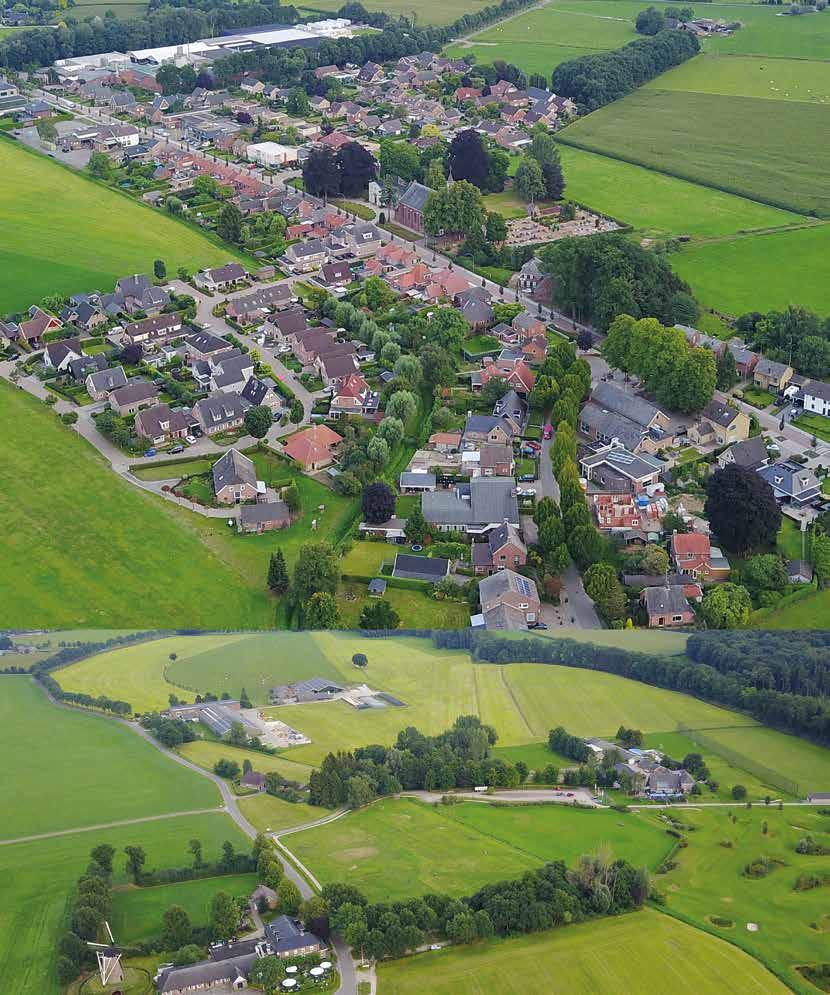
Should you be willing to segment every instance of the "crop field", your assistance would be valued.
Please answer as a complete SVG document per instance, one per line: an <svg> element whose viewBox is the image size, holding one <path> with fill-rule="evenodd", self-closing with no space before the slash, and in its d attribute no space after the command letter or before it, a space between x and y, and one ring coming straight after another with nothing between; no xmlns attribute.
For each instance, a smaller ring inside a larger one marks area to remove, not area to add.
<svg viewBox="0 0 830 995"><path fill-rule="evenodd" d="M562 638L578 642L587 642L602 646L625 648L634 651L676 655L684 652L688 636L683 633L643 629L621 630L585 630L573 628L562 629L540 630L532 633L532 638ZM506 639L518 639L527 638L527 633L506 631L500 634Z"/></svg>
<svg viewBox="0 0 830 995"><path fill-rule="evenodd" d="M29 678L5 677L0 698L0 755L4 756L3 795L15 803L4 805L0 821L0 838L5 839L163 813L208 808L219 803L219 796L214 785L170 761L131 731L107 718L51 705L42 690Z"/></svg>
<svg viewBox="0 0 830 995"><path fill-rule="evenodd" d="M67 19L82 21L90 17L104 17L108 11L112 11L120 19L134 18L143 15L147 9L147 4L140 2L119 2L119 0L106 0L101 3L78 3L67 11Z"/></svg>
<svg viewBox="0 0 830 995"><path fill-rule="evenodd" d="M799 215L648 169L627 162L560 144L560 154L566 182L566 196L629 225L646 236L685 235L696 237L721 236L743 231L788 225L802 221Z"/></svg>
<svg viewBox="0 0 830 995"><path fill-rule="evenodd" d="M177 752L195 764L211 771L218 760L224 758L236 760L241 768L245 759L250 760L254 770L264 773L274 771L291 780L306 784L313 768L287 759L281 755L270 756L256 751L231 746L221 742L210 740L197 740L192 742L183 744L177 748Z"/></svg>
<svg viewBox="0 0 830 995"><path fill-rule="evenodd" d="M152 626L260 627L274 616L264 584L266 561L263 553L256 582L223 550L237 546L223 534L219 540L195 516L140 491L115 476L89 444L64 426L36 399L3 381L0 385L0 433L6 442L0 473L0 492L17 510L14 528L6 528L0 538L0 555L6 574L17 579L5 592L0 607L0 625L9 627L44 626L78 628L98 625L148 628ZM30 480L38 480L37 502L31 501Z"/></svg>
<svg viewBox="0 0 830 995"><path fill-rule="evenodd" d="M414 6L407 0L366 0L365 7L368 11L382 11L394 17L403 16L411 20L414 14L417 18L417 26L435 25L442 26L450 23L467 13L479 10L487 5L486 0L472 0L468 2L461 0L448 0L444 3L439 0L422 0ZM302 14L322 12L330 16L342 6L341 0L310 0L299 7Z"/></svg>
<svg viewBox="0 0 830 995"><path fill-rule="evenodd" d="M548 932L432 952L379 965L379 986L386 995L419 995L426 990L432 995L478 995L482 992L498 992L509 995L543 992L553 995L568 995L574 991L588 995L616 995L620 992L636 992L640 995L661 995L669 984L673 995L785 995L790 990L754 960L732 946L649 908L640 912L596 923L588 922Z"/></svg>
<svg viewBox="0 0 830 995"><path fill-rule="evenodd" d="M830 213L830 192L820 164L830 155L830 107L809 103L648 88L641 89L583 118L560 132L560 142L605 154L800 213L827 217Z"/></svg>
<svg viewBox="0 0 830 995"><path fill-rule="evenodd" d="M736 315L752 310L782 309L795 302L824 315L830 312L830 225L822 224L801 229L715 241L708 244L691 245L670 256L672 268L691 285L702 304ZM794 621L790 627L798 627Z"/></svg>
<svg viewBox="0 0 830 995"><path fill-rule="evenodd" d="M827 874L827 857L797 854L794 849L798 840L809 834L822 845L830 845L830 818L808 808L779 808L755 805L751 811L743 807L699 809L685 808L679 818L697 828L685 834L689 845L676 853L677 868L655 878L655 886L667 896L667 910L691 919L696 924L729 939L774 968L797 992L815 992L793 969L793 965L827 959L827 936L812 927L827 910L827 888L796 890L794 886L799 874ZM750 877L743 873L746 865L764 856L770 860L771 868L766 877ZM709 921L712 916L731 920L732 926L716 926ZM757 931L747 931L747 923L757 923Z"/></svg>
<svg viewBox="0 0 830 995"><path fill-rule="evenodd" d="M776 59L726 56L717 54L701 54L644 85L643 90L673 90L739 97L763 98L780 101L804 102L830 105L830 62L800 59Z"/></svg>
<svg viewBox="0 0 830 995"><path fill-rule="evenodd" d="M4 990L17 995L58 995L60 989L55 979L54 965L57 954L55 942L71 888L88 863L90 850L99 843L108 843L118 850L115 860L116 884L125 884L123 848L128 845L142 845L146 851L148 868L180 866L191 861L186 842L195 836L202 841L206 859L214 860L219 857L223 840L230 840L238 850L248 845L246 839L228 816L219 813L178 818L93 832L80 833L29 843L23 843L0 847L0 888L4 897L0 907L0 973Z"/></svg>
<svg viewBox="0 0 830 995"><path fill-rule="evenodd" d="M780 10L773 6L753 5L718 5L713 16L729 21L738 19L744 26L730 36L708 38L703 41L703 47L706 52L740 55L758 55L777 58L787 58L813 60L830 60L830 23L820 16L782 16Z"/></svg>
<svg viewBox="0 0 830 995"><path fill-rule="evenodd" d="M468 894L487 883L519 875L525 870L551 859L563 859L569 866L582 854L601 847L610 847L613 854L653 868L671 850L671 840L652 823L638 815L578 810L556 805L511 807L469 802L450 807L432 806L410 799L386 799L325 825L292 834L287 845L323 882L348 880L373 900L395 900L436 891L457 896ZM452 854L451 861L435 861L436 853Z"/></svg>
<svg viewBox="0 0 830 995"><path fill-rule="evenodd" d="M121 275L151 271L154 258L164 259L170 272L183 265L190 270L225 263L235 255L231 247L223 247L185 225L60 166L48 158L31 152L3 138L0 147L0 214L3 218L3 239L0 248L0 272L4 273L0 290L0 313L23 310L50 293L70 294L97 289L108 292Z"/></svg>
<svg viewBox="0 0 830 995"><path fill-rule="evenodd" d="M240 808L244 816L260 831L276 831L311 822L324 817L328 812L318 807L314 807L302 802L292 803L265 793L261 793L240 799Z"/></svg>
<svg viewBox="0 0 830 995"><path fill-rule="evenodd" d="M236 897L249 896L258 884L256 873L226 875L165 885L139 888L128 884L114 893L112 927L119 942L130 944L157 938L161 934L163 913L172 905L178 905L185 909L195 927L206 927L210 921L210 904L214 895L221 891Z"/></svg>

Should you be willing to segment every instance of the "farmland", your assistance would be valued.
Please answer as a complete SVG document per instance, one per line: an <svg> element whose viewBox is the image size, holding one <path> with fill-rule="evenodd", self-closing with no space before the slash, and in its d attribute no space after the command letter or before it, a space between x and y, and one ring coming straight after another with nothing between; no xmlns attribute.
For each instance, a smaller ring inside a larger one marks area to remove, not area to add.
<svg viewBox="0 0 830 995"><path fill-rule="evenodd" d="M148 856L148 868L180 866L191 860L186 841L195 837L202 841L206 860L218 860L223 840L230 840L238 850L246 845L245 839L227 815L217 813L198 816L188 816L137 825L64 836L46 840L0 847L0 887L4 896L0 912L0 973L6 990L17 995L58 995L59 989L54 976L54 964L57 954L55 943L69 892L87 864L90 850L99 843L108 843L117 849L115 883L125 884L123 847L136 844L143 846ZM129 782L116 780L118 787Z"/></svg>
<svg viewBox="0 0 830 995"><path fill-rule="evenodd" d="M830 225L824 224L796 230L713 241L707 244L691 245L670 257L672 267L692 285L698 298L704 306L711 306L736 315L752 310L781 309L794 302L825 315L830 309Z"/></svg>
<svg viewBox="0 0 830 995"><path fill-rule="evenodd" d="M439 0L422 0L415 8L406 0L366 0L365 8L370 11L382 11L393 17L404 16L410 20L415 14L419 28L428 24L440 26L448 24L467 13L478 10L487 5L486 0L473 0L469 4L459 0L448 0L444 3ZM339 10L342 4L339 0L310 0L299 8L303 16L313 13L323 13L329 16Z"/></svg>
<svg viewBox="0 0 830 995"><path fill-rule="evenodd" d="M260 831L276 831L318 820L327 814L325 810L300 802L292 803L264 793L240 799L240 809L245 817Z"/></svg>
<svg viewBox="0 0 830 995"><path fill-rule="evenodd" d="M799 839L809 834L826 846L830 841L830 819L808 809L755 806L751 809L685 809L681 818L696 828L686 834L689 845L675 855L677 867L654 881L667 898L667 910L691 919L697 925L724 936L776 969L797 992L814 991L794 970L792 965L819 960L827 950L826 937L812 927L827 909L826 889L796 890L793 885L801 873L825 874L827 858L796 854L794 848ZM766 877L750 877L743 873L746 864L765 856L773 863ZM734 926L715 926L709 921L712 916L731 920ZM758 924L757 932L747 931L747 922Z"/></svg>
<svg viewBox="0 0 830 995"><path fill-rule="evenodd" d="M235 760L241 767L245 759L250 760L254 769L263 773L274 771L291 780L306 783L312 770L310 766L294 762L281 755L271 756L256 751L248 750L209 740L198 740L183 744L176 750L185 758L207 770L212 770L216 762L223 758Z"/></svg>
<svg viewBox="0 0 830 995"><path fill-rule="evenodd" d="M189 625L261 626L273 616L264 588L265 556L262 552L257 585L225 549L242 544L230 542L218 526L205 526L193 515L135 489L110 471L92 447L60 422L36 399L4 382L0 384L0 432L7 442L0 472L0 491L18 509L14 528L2 531L0 553L7 575L17 579L5 592L0 611L0 625L17 627L51 625L77 628L95 625L133 627ZM30 501L30 480L37 479L38 502ZM33 562L32 549L37 549L37 563Z"/></svg>
<svg viewBox="0 0 830 995"><path fill-rule="evenodd" d="M192 270L209 265L220 265L234 256L233 249L223 247L185 225L56 164L47 157L34 154L4 138L0 142L0 214L3 218L3 241L0 250L0 271L4 276L0 289L0 313L22 309L48 294L71 294L94 289L109 291L118 278L130 273L151 271L154 258L163 258L172 272L180 265Z"/></svg>
<svg viewBox="0 0 830 995"><path fill-rule="evenodd" d="M563 859L570 865L583 853L608 845L616 856L653 867L660 862L670 849L670 840L651 823L637 815L577 810L558 805L506 807L470 802L448 807L427 805L412 799L385 799L328 824L290 835L290 847L304 863L313 868L320 881L349 880L373 900L395 900L436 891L457 896L468 894L484 884L518 875L551 859ZM436 853L452 854L452 861L436 862Z"/></svg>
<svg viewBox="0 0 830 995"><path fill-rule="evenodd" d="M171 763L165 757L126 728L107 718L51 705L40 687L28 678L5 677L0 698L0 751L4 758L4 795L15 798L15 805L5 805L0 822L0 836L4 839L162 813L202 809L219 804L219 795L211 783Z"/></svg>
<svg viewBox="0 0 830 995"><path fill-rule="evenodd" d="M762 98L644 88L567 126L560 134L561 141L754 199L799 213L826 216L830 213L830 196L820 164L830 153L830 107L795 101L772 101Z"/></svg>
<svg viewBox="0 0 830 995"><path fill-rule="evenodd" d="M151 887L125 886L114 893L112 928L120 943L133 943L156 938L160 934L163 914L172 905L178 905L185 909L193 925L199 928L208 925L211 898L219 891L223 891L235 897L249 895L258 886L255 873L226 875Z"/></svg>
<svg viewBox="0 0 830 995"><path fill-rule="evenodd" d="M389 995L415 995L428 989L431 995L476 995L484 991L497 991L508 995L524 995L529 992L545 992L554 995L577 992L593 995L615 995L622 991L653 995L665 991L668 983L674 995L785 995L789 990L757 962L731 946L652 910L604 921L600 930L595 923L585 923L545 933L436 952L381 965L379 969L380 988Z"/></svg>
<svg viewBox="0 0 830 995"><path fill-rule="evenodd" d="M798 215L717 190L605 156L562 145L560 152L566 183L566 196L628 224L645 235L658 236L687 234L696 237L720 236L748 230L777 227L803 221Z"/></svg>

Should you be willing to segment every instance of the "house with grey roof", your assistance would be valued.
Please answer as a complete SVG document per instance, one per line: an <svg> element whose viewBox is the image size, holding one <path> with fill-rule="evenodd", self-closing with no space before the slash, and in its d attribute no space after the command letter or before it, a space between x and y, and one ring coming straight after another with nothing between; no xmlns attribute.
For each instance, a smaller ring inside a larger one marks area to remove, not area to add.
<svg viewBox="0 0 830 995"><path fill-rule="evenodd" d="M541 604L535 582L508 568L483 578L479 585L479 598L486 629L526 629L538 620Z"/></svg>
<svg viewBox="0 0 830 995"><path fill-rule="evenodd" d="M778 393L783 391L793 376L794 370L790 365L774 361L762 357L757 363L753 372L753 381L756 387L762 390Z"/></svg>
<svg viewBox="0 0 830 995"><path fill-rule="evenodd" d="M489 416L469 413L467 417L462 435L461 445L464 450L478 449L486 443L504 445L511 443L516 432L512 420L495 415Z"/></svg>
<svg viewBox="0 0 830 995"><path fill-rule="evenodd" d="M717 461L720 468L733 464L749 469L756 470L765 465L769 462L769 455L762 436L758 435L732 445L717 457Z"/></svg>
<svg viewBox="0 0 830 995"><path fill-rule="evenodd" d="M415 580L420 580L432 583L439 581L449 574L450 566L449 559L437 557L428 557L402 553L397 553L395 560L392 576L397 578Z"/></svg>
<svg viewBox="0 0 830 995"><path fill-rule="evenodd" d="M108 295L102 295L101 300L102 305L108 313L115 314L121 311L131 314L138 311L143 311L150 315L160 313L165 306L170 302L169 292L163 288L154 286L145 274L137 274L119 279L112 294Z"/></svg>
<svg viewBox="0 0 830 995"><path fill-rule="evenodd" d="M184 341L184 346L189 359L206 361L220 353L231 348L228 341L210 332L204 331L187 336Z"/></svg>
<svg viewBox="0 0 830 995"><path fill-rule="evenodd" d="M663 461L646 453L637 454L618 444L609 444L586 454L579 459L581 475L594 485L595 490L610 493L634 493L638 494L659 483L665 465Z"/></svg>
<svg viewBox="0 0 830 995"><path fill-rule="evenodd" d="M117 388L109 392L109 406L119 414L123 416L137 413L140 409L153 403L158 396L159 390L154 384L138 380L128 381L125 386Z"/></svg>
<svg viewBox="0 0 830 995"><path fill-rule="evenodd" d="M68 372L76 382L85 381L88 375L108 369L109 363L108 356L104 353L97 353L93 356L83 355L76 359L70 360L68 367Z"/></svg>
<svg viewBox="0 0 830 995"><path fill-rule="evenodd" d="M217 392L197 401L192 410L193 416L204 433L210 435L233 430L241 427L244 422L244 416L250 405L238 394Z"/></svg>
<svg viewBox="0 0 830 995"><path fill-rule="evenodd" d="M248 533L260 534L288 527L291 523L291 515L287 504L283 501L259 501L255 504L243 504L240 510L240 531Z"/></svg>
<svg viewBox="0 0 830 995"><path fill-rule="evenodd" d="M212 466L212 475L215 495L218 503L227 504L256 499L258 491L256 471L252 460L235 449L230 449Z"/></svg>
<svg viewBox="0 0 830 995"><path fill-rule="evenodd" d="M81 359L83 352L79 339L75 338L68 338L47 342L45 347L43 356L45 365L57 371L62 372L68 368L71 361Z"/></svg>
<svg viewBox="0 0 830 995"><path fill-rule="evenodd" d="M648 622L649 628L665 628L678 627L691 624L695 621L695 614L685 594L683 585L666 585L655 587L646 587L639 596L648 616Z"/></svg>
<svg viewBox="0 0 830 995"><path fill-rule="evenodd" d="M309 240L295 242L287 247L283 257L291 270L296 273L307 273L321 268L329 259L329 249L326 243L320 238L307 239Z"/></svg>
<svg viewBox="0 0 830 995"><path fill-rule="evenodd" d="M748 415L727 403L712 399L705 406L701 412L700 419L689 431L689 439L696 444L714 444L718 446L727 445L747 439L750 431L750 420Z"/></svg>
<svg viewBox="0 0 830 995"><path fill-rule="evenodd" d="M399 481L399 488L402 493L422 493L428 491L434 491L436 488L436 477L434 473L427 472L405 471L400 474Z"/></svg>
<svg viewBox="0 0 830 995"><path fill-rule="evenodd" d="M468 483L454 485L453 489L423 493L422 500L422 512L427 522L438 531L461 531L470 534L483 535L504 523L512 524L515 528L519 528L519 514L515 482L508 477L473 477Z"/></svg>
<svg viewBox="0 0 830 995"><path fill-rule="evenodd" d="M189 432L189 419L182 411L174 411L164 402L139 411L136 415L135 422L135 430L137 435L147 439L154 445L160 445L175 439L183 439Z"/></svg>
<svg viewBox="0 0 830 995"><path fill-rule="evenodd" d="M812 504L821 496L821 486L813 470L791 460L781 460L772 465L761 467L756 471L772 486L775 497L779 502L792 504L797 507L804 507Z"/></svg>
<svg viewBox="0 0 830 995"><path fill-rule="evenodd" d="M122 365L89 373L85 379L85 388L89 396L96 401L105 400L112 391L125 387L127 383L127 378Z"/></svg>
<svg viewBox="0 0 830 995"><path fill-rule="evenodd" d="M433 193L432 189L418 182L413 180L399 198L395 207L393 217L395 222L414 231L423 232L423 215L428 198Z"/></svg>
<svg viewBox="0 0 830 995"><path fill-rule="evenodd" d="M232 262L220 267L201 271L195 274L194 281L197 287L213 292L227 290L246 279L248 275L244 267L239 263Z"/></svg>
<svg viewBox="0 0 830 995"><path fill-rule="evenodd" d="M528 404L514 389L510 389L507 393L495 403L493 410L493 416L507 422L514 435L521 435L526 425L529 411Z"/></svg>
<svg viewBox="0 0 830 995"><path fill-rule="evenodd" d="M527 549L517 529L509 523L504 523L488 532L486 541L473 543L471 547L471 560L475 574L487 574L506 569L517 569L525 565L527 558Z"/></svg>
<svg viewBox="0 0 830 995"><path fill-rule="evenodd" d="M810 381L803 387L803 404L805 412L815 413L825 417L830 418L830 384L819 381Z"/></svg>
<svg viewBox="0 0 830 995"><path fill-rule="evenodd" d="M254 370L254 363L249 354L241 353L226 359L222 359L216 365L213 370L211 382L211 390L222 392L242 392Z"/></svg>
<svg viewBox="0 0 830 995"><path fill-rule="evenodd" d="M644 452L655 453L661 448L671 445L673 439L669 431L670 422L668 416L654 405L633 393L608 382L600 382L594 389L589 399L579 413L578 430L595 441L609 443L616 441L634 453Z"/></svg>

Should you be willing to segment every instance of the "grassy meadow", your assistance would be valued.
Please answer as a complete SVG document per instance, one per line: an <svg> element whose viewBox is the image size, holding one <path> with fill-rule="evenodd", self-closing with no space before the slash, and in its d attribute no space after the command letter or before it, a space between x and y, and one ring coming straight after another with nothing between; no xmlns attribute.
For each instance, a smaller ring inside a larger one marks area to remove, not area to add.
<svg viewBox="0 0 830 995"><path fill-rule="evenodd" d="M292 803L265 793L261 793L240 799L239 803L241 812L255 827L258 831L276 831L315 821L326 816L329 812L319 807L311 806L303 802Z"/></svg>
<svg viewBox="0 0 830 995"><path fill-rule="evenodd" d="M790 990L754 960L732 946L648 908L640 912L596 923L588 922L548 932L432 952L379 965L379 984L385 995L419 995L426 990L432 995L474 995L495 991L508 995L525 995L530 992L567 995L576 991L585 995L617 995L621 992L636 992L640 995L660 995L669 985L674 995L785 995Z"/></svg>
<svg viewBox="0 0 830 995"><path fill-rule="evenodd" d="M51 705L40 687L25 677L4 677L0 699L0 753L5 759L1 790L14 804L4 805L0 820L0 840L171 812L209 808L221 802L216 788L207 780L171 762L128 729L108 718Z"/></svg>
<svg viewBox="0 0 830 995"><path fill-rule="evenodd" d="M111 844L118 852L115 859L115 885L125 885L123 847L140 844L147 851L147 868L182 866L192 859L187 849L188 840L197 836L202 842L206 859L218 860L223 841L230 840L238 850L248 845L246 839L227 815L218 813L174 818L132 826L68 835L40 841L0 847L0 888L4 897L0 907L0 976L3 980L3 989L15 995L57 995L61 990L55 979L56 939L65 912L67 898L77 879L87 865L91 849L101 843ZM122 784L132 788L136 786L134 780Z"/></svg>
<svg viewBox="0 0 830 995"><path fill-rule="evenodd" d="M132 944L157 938L161 932L163 914L172 904L184 908L194 926L203 927L210 924L210 904L214 895L223 890L234 897L248 896L258 886L257 875L253 873L241 873L148 887L123 886L115 891L111 926L115 935L120 943Z"/></svg>
<svg viewBox="0 0 830 995"><path fill-rule="evenodd" d="M274 771L291 780L306 784L313 769L309 766L292 761L281 755L270 756L256 751L230 746L222 742L210 740L198 740L178 746L177 752L190 761L211 772L216 762L223 758L235 760L241 768L245 759L250 760L254 770L264 773Z"/></svg>
<svg viewBox="0 0 830 995"><path fill-rule="evenodd" d="M467 13L481 9L487 5L486 0L472 0L466 3L462 0L448 0L444 3L439 0L423 0L414 6L407 0L366 0L364 6L369 11L382 11L394 17L403 16L411 20L415 14L417 26L435 25L442 26L450 23ZM303 17L315 12L330 17L342 7L340 0L310 0L298 7Z"/></svg>
<svg viewBox="0 0 830 995"><path fill-rule="evenodd" d="M5 592L0 607L0 626L85 628L97 625L131 627L197 626L260 627L273 619L273 604L265 590L266 555L260 551L256 570L234 558L234 552L242 543L232 542L222 521L219 526L140 491L118 478L89 444L65 426L39 400L0 381L0 433L7 442L0 470L0 492L17 511L13 527L6 528L0 538L0 556L7 576L17 579ZM37 481L36 498L32 498L31 483Z"/></svg>
<svg viewBox="0 0 830 995"><path fill-rule="evenodd" d="M384 799L325 825L292 834L287 845L311 869L322 883L348 880L374 901L402 899L436 891L457 896L468 894L486 884L514 876L552 859L564 859L569 866L582 854L601 847L610 847L614 855L654 868L671 850L671 839L649 821L636 814L580 810L557 805L511 807L472 802L447 807L424 804L413 799ZM435 853L452 854L450 861L436 862Z"/></svg>
<svg viewBox="0 0 830 995"><path fill-rule="evenodd" d="M785 599L772 609L765 609L754 612L752 616L752 623L759 628L785 629L800 628L825 628L830 614L830 589L808 590L800 592Z"/></svg>
<svg viewBox="0 0 830 995"><path fill-rule="evenodd" d="M165 259L169 273L184 265L191 271L207 266L217 266L235 257L234 251L177 221L121 195L5 138L0 143L0 213L3 220L3 238L0 247L0 313L23 310L51 293L69 294L96 289L109 291L119 277L136 272L150 272L155 258Z"/></svg>
<svg viewBox="0 0 830 995"><path fill-rule="evenodd" d="M793 886L801 873L827 874L827 858L797 854L794 849L797 841L808 834L825 846L830 845L830 818L810 809L756 805L750 811L743 807L702 809L685 808L678 818L695 828L685 833L689 845L674 856L677 866L667 874L655 877L655 886L667 896L667 911L677 913L699 926L728 939L771 966L796 991L806 993L816 991L794 971L793 965L828 959L828 936L810 924L820 925L828 907L826 887L800 891ZM764 856L770 860L772 869L766 877L749 877L743 872L747 864ZM716 926L709 920L712 916L731 920L732 926ZM747 930L747 923L757 923L757 932Z"/></svg>

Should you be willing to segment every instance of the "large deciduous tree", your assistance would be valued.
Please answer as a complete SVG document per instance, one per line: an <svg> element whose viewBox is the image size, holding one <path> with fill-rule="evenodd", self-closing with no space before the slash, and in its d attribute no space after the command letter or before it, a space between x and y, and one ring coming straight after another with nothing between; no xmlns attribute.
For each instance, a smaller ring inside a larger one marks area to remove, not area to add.
<svg viewBox="0 0 830 995"><path fill-rule="evenodd" d="M782 516L771 487L761 476L750 470L733 464L715 472L707 483L707 495L704 510L713 531L722 545L731 552L742 554L774 546Z"/></svg>
<svg viewBox="0 0 830 995"><path fill-rule="evenodd" d="M361 501L361 508L364 520L372 524L378 524L388 521L394 514L396 501L394 493L388 484L380 481L369 484L364 490Z"/></svg>
<svg viewBox="0 0 830 995"><path fill-rule="evenodd" d="M359 143L351 142L342 146L337 157L340 175L340 191L344 196L353 197L362 194L367 187L370 181L375 179L377 175L378 165L377 161L372 154Z"/></svg>
<svg viewBox="0 0 830 995"><path fill-rule="evenodd" d="M480 189L486 189L490 165L488 152L479 133L472 129L467 129L456 134L450 145L448 158L450 174L455 181L465 180Z"/></svg>

